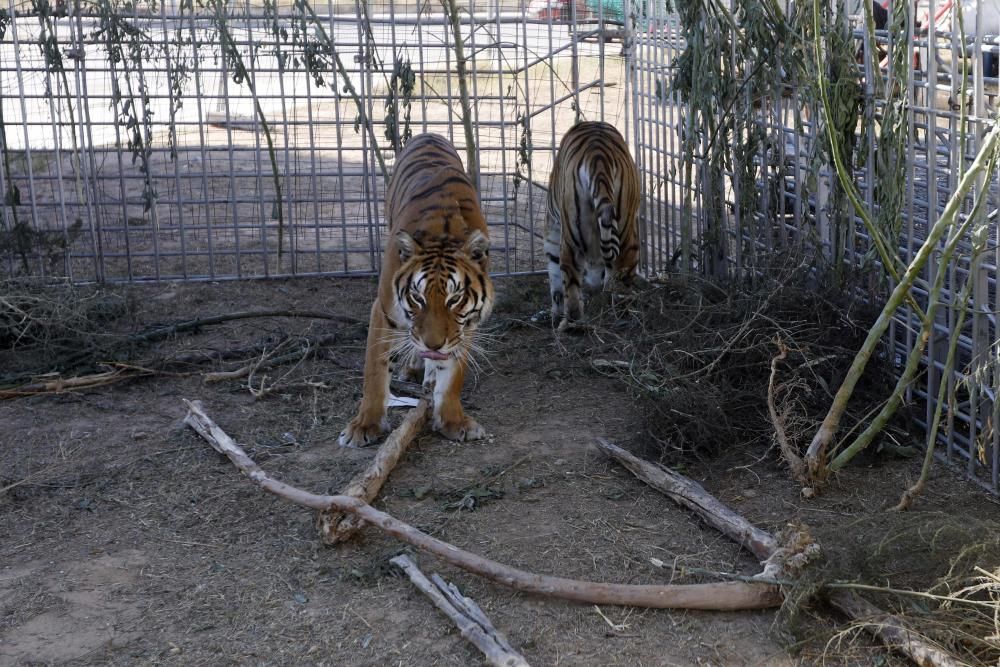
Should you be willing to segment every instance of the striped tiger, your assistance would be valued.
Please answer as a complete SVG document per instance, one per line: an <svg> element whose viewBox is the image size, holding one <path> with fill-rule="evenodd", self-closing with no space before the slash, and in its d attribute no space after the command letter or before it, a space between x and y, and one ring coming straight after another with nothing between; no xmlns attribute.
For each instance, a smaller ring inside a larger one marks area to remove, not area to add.
<svg viewBox="0 0 1000 667"><path fill-rule="evenodd" d="M583 313L582 282L593 288L607 286L613 277L630 283L636 273L639 257L637 218L640 205L640 182L637 168L624 139L615 127L605 122L584 121L576 124L562 137L549 182L548 211L549 223L544 247L547 257L553 320L571 321L580 319Z"/></svg>
<svg viewBox="0 0 1000 667"><path fill-rule="evenodd" d="M433 385L433 428L449 439L461 441L483 438L485 430L463 411L460 398L469 351L477 328L490 314L495 294L489 275L489 245L488 230L475 189L455 149L446 139L430 133L412 137L399 155L386 194L385 210L390 234L380 274L378 294L371 310L364 371L363 395L358 413L338 437L341 446L358 447L371 443L389 428L386 416L390 379L390 359L398 359L406 373L423 373L425 387Z"/></svg>

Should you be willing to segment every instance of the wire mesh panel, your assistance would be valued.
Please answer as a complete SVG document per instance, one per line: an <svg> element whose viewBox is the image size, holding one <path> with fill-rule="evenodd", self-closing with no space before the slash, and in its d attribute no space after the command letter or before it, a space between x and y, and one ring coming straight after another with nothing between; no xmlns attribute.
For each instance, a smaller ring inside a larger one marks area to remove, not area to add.
<svg viewBox="0 0 1000 667"><path fill-rule="evenodd" d="M620 118L624 115L623 65L601 6L567 5L559 0L441 3L382 2L177 0L121 3L117 0L11 1L0 20L1 189L6 197L0 211L0 260L7 275L39 275L81 281L122 281L242 278L287 275L369 273L379 270L383 233L382 202L394 154L412 133L430 131L448 136L474 171L491 231L495 269L504 274L539 270L544 229L544 186L557 140L578 116Z"/></svg>
<svg viewBox="0 0 1000 667"><path fill-rule="evenodd" d="M895 17L877 4L825 4L813 15L814 3L788 4L773 26L777 36L752 33L757 28L747 6L726 2L724 12L699 3L677 2L669 13L657 0L640 0L632 9L629 73L633 94L633 133L645 191L645 266L649 271L682 270L749 277L768 273L788 257L817 257L811 278L838 285L850 273L859 297L881 304L892 285L871 237L874 229L902 261L893 269L900 275L927 238L975 156L996 108L999 13L991 2L928 0ZM920 319L913 308L899 310L888 335L888 360L902 373L913 350L919 355L919 373L909 392L919 423L929 430L937 404L944 403L939 437L944 455L995 492L1000 490L997 415L997 229L994 223L1000 189L995 178L979 180L959 206L956 224L943 238L912 292L922 313L930 311L929 295L936 280L942 281L933 334L921 351L919 344ZM967 225L958 242L959 263L944 264L940 254L961 225ZM954 373L941 377L955 329ZM835 168L834 152L843 156L840 167L853 187L845 190ZM877 24L874 41L862 27L867 19ZM822 18L825 28L817 40L813 31Z"/></svg>
<svg viewBox="0 0 1000 667"><path fill-rule="evenodd" d="M956 237L958 261L945 265L935 254L917 285L917 301L926 312L929 305L928 293L937 280L943 285L934 327L921 362L922 373L911 392L919 408L917 421L930 428L938 401L947 401L938 433L946 458L995 491L1000 491L1000 443L995 427L1000 406L996 400L998 383L997 346L997 210L1000 186L994 173L989 181L980 176L960 206L957 224L969 226L966 233ZM914 253L943 212L963 175L967 172L996 113L998 48L996 36L1000 33L1000 12L995 3L969 0L959 3L931 0L919 6L920 23L909 38L915 61L912 83L912 128L908 170L909 205L904 216L907 257ZM897 320L894 335L897 363L913 348L917 318L911 310ZM954 336L954 373L943 374ZM941 248L956 232L952 230L941 243Z"/></svg>

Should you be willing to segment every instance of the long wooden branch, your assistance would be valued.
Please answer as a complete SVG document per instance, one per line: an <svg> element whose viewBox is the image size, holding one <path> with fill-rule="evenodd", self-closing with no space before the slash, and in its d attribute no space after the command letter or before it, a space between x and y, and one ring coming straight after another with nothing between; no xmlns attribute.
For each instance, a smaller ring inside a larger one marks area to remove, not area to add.
<svg viewBox="0 0 1000 667"><path fill-rule="evenodd" d="M527 660L513 648L506 639L492 624L475 602L461 594L454 585L448 583L436 575L432 575L433 584L424 574L409 556L401 555L393 558L389 561L404 571L414 585L430 599L459 629L462 636L479 649L483 653L490 665L497 667L529 667Z"/></svg>
<svg viewBox="0 0 1000 667"><path fill-rule="evenodd" d="M783 544L771 534L758 528L710 495L705 489L695 482L655 464L638 458L623 449L600 439L599 448L632 472L640 479L698 515L706 522L737 543L750 547L757 556L765 560L765 570L759 577L764 580L787 580L789 574L799 569L818 552L818 545L812 543L807 533L800 532L795 536L799 543ZM904 619L887 613L850 591L836 590L830 597L831 603L851 619L864 624L865 629L883 641L887 647L901 652L921 667L960 667L962 663L946 652L934 646L919 634L907 628Z"/></svg>
<svg viewBox="0 0 1000 667"><path fill-rule="evenodd" d="M396 465L412 441L422 429L428 418L431 402L427 399L422 399L409 412L400 426L394 429L379 448L374 458L367 468L353 478L341 494L357 498L368 504L376 498L391 471ZM331 545L348 539L365 524L357 515L336 511L322 511L316 519L322 542Z"/></svg>
<svg viewBox="0 0 1000 667"><path fill-rule="evenodd" d="M712 610L735 610L780 607L782 597L778 586L772 584L739 582L685 585L636 585L589 582L536 574L513 568L466 551L425 534L409 525L371 507L357 498L343 495L321 496L288 485L270 477L194 402L184 401L190 411L184 421L206 439L213 448L225 455L243 472L266 491L303 506L322 511L338 511L352 514L389 535L451 564L498 583L521 591L586 603L659 608L678 608Z"/></svg>

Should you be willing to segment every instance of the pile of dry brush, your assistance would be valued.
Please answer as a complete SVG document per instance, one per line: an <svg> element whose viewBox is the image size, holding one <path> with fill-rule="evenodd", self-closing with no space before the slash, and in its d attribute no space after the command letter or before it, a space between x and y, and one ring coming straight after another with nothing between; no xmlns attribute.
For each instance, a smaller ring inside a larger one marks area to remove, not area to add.
<svg viewBox="0 0 1000 667"><path fill-rule="evenodd" d="M646 413L646 433L642 444L650 457L665 462L678 462L683 455L712 455L716 449L739 443L746 449L774 441L776 416L793 447L802 451L822 417L876 313L845 298L843 292L806 286L804 277L793 273L769 285L721 284L696 277L672 278L615 298L597 297L590 306L596 313L574 350L586 357L596 372L621 379ZM862 419L866 411L888 394L891 371L883 364L875 363L853 401L858 406L848 426Z"/></svg>

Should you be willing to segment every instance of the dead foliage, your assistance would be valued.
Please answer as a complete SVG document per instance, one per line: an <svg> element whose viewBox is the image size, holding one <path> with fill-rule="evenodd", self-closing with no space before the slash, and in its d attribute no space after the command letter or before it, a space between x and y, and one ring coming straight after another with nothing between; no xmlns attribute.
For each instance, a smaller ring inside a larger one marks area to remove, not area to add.
<svg viewBox="0 0 1000 667"><path fill-rule="evenodd" d="M738 443L742 448L763 445L762 452L776 444L775 424L768 406L769 385L774 409L790 452L799 452L822 415L867 331L872 314L838 294L809 286L806 276L793 272L761 286L733 282L722 284L694 277L670 277L631 292L595 295L589 309L597 314L576 330L583 335L562 337L567 352L585 357L594 371L622 380L644 411L647 428L639 444L651 459L681 463L686 456L707 456ZM889 374L884 365L874 364L865 388L858 394L856 422L882 393Z"/></svg>
<svg viewBox="0 0 1000 667"><path fill-rule="evenodd" d="M6 372L0 376L0 399L85 389L151 375L208 371L206 381L247 378L246 387L255 398L262 398L288 378L289 370L276 378L260 374L264 370L287 364L293 369L331 344L363 332L360 320L345 315L313 310L256 309L217 313L206 316L140 325L136 316L138 306L133 291L73 286L44 286L11 281L0 286L0 364ZM289 318L336 322L336 331L289 333L282 328L249 345L158 351L155 344L241 320Z"/></svg>
<svg viewBox="0 0 1000 667"><path fill-rule="evenodd" d="M816 595L820 601L840 590L851 589L862 593L879 607L904 622L911 631L970 665L994 666L1000 663L1000 532L995 521L970 518L959 522L953 515L936 512L884 513L879 516L864 516L835 530L822 529L819 536L826 546L825 563L808 574L809 578L800 584L799 596ZM876 617L851 623L829 635L825 648L829 655L845 656L858 633L881 620ZM793 634L818 607L786 606L782 624Z"/></svg>

